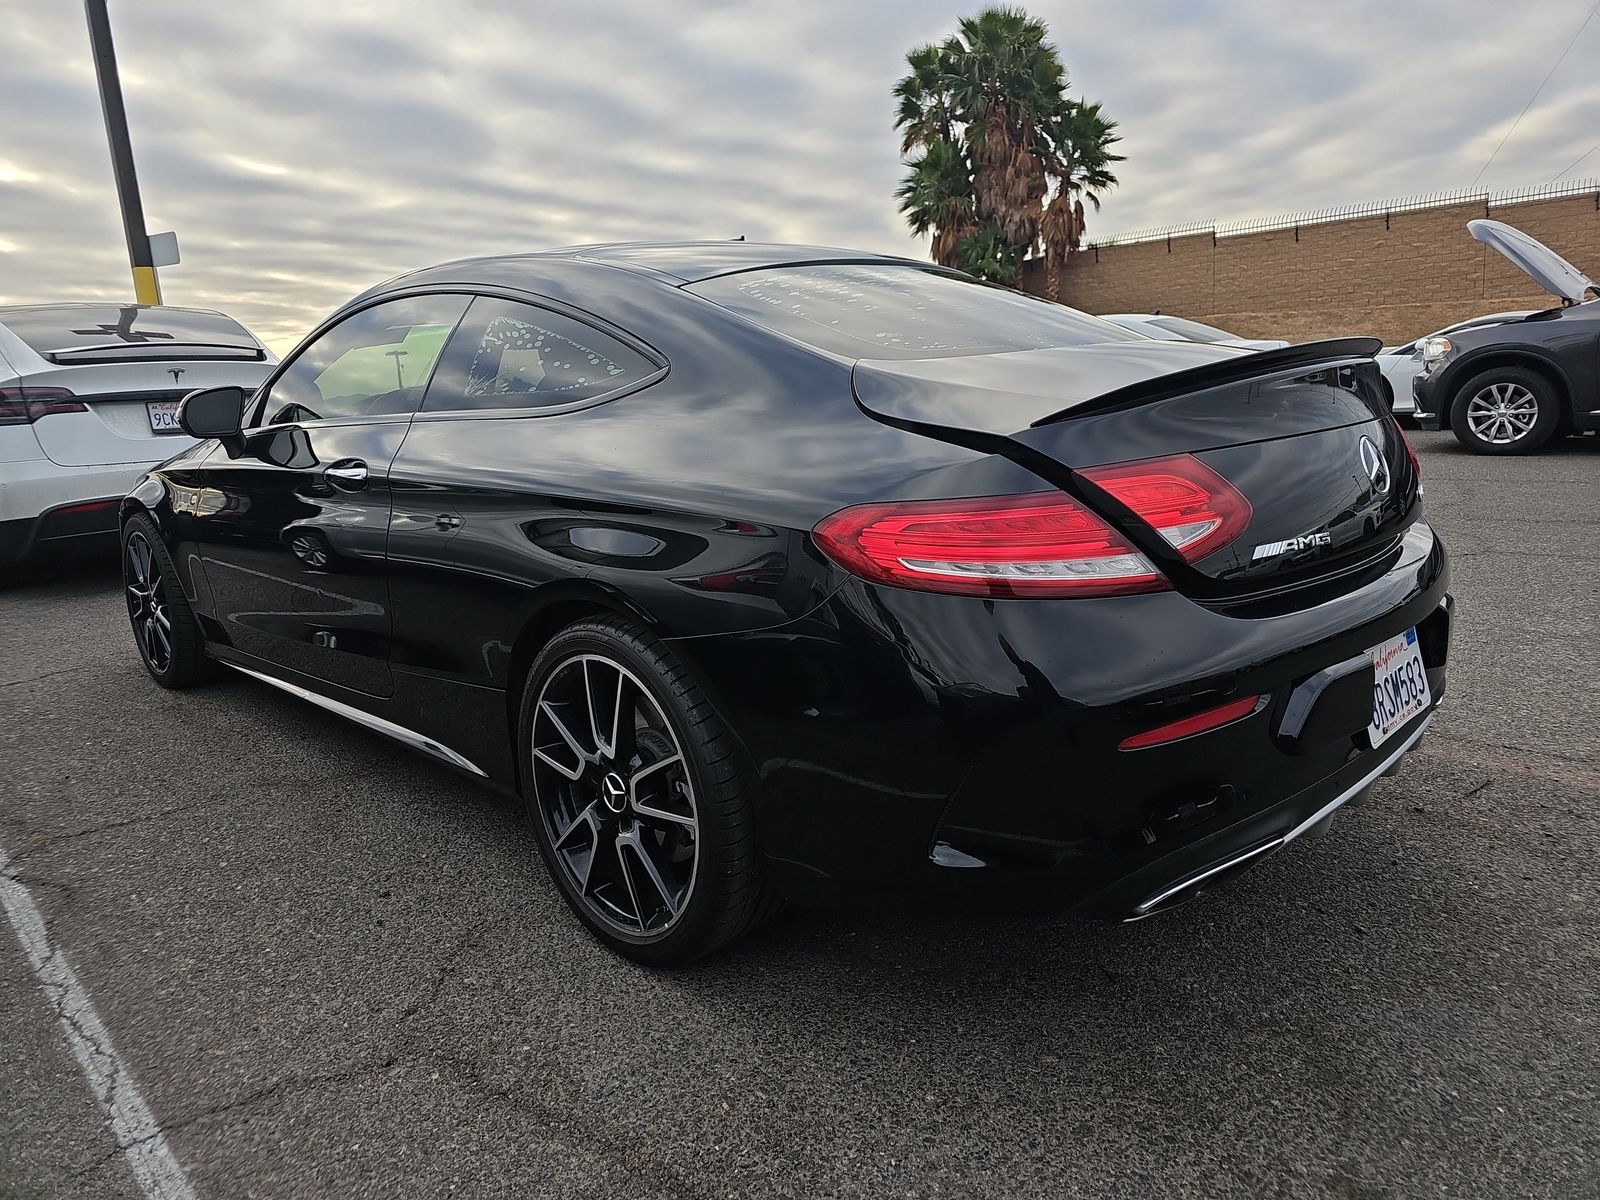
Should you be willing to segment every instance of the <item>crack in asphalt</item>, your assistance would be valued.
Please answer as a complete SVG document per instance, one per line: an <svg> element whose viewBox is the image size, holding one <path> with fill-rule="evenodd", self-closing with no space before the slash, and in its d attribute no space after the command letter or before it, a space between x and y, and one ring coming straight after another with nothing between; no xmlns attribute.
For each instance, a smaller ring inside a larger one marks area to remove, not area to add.
<svg viewBox="0 0 1600 1200"><path fill-rule="evenodd" d="M147 1195L182 1200L193 1200L194 1192L161 1133L160 1124L127 1073L88 994L59 947L51 939L43 917L27 889L12 870L11 860L0 850L0 896L46 1002L66 1036L67 1047L80 1066L115 1142L115 1153L124 1154L138 1184Z"/></svg>
<svg viewBox="0 0 1600 1200"><path fill-rule="evenodd" d="M119 1142L111 1149L70 1174L75 1181L101 1170L120 1155L163 1136L178 1132L202 1121L228 1114L292 1094L378 1075L399 1065L406 1056L398 1050L380 1059L343 1068L306 1075L289 1075L229 1099L161 1121L155 1128L135 1139ZM476 947L486 922L478 922L442 957L430 981L421 994L401 1011L396 1024L407 1021L436 1002L450 977L456 973L462 956ZM75 1025L90 1044L103 1053L91 1032ZM60 1016L64 1001L52 996ZM437 1057L424 1051L423 1057ZM402 1035L402 1045L410 1039Z"/></svg>
<svg viewBox="0 0 1600 1200"><path fill-rule="evenodd" d="M1430 730L1427 741L1419 750L1423 757L1436 756L1463 761L1471 761L1507 771L1536 775L1591 791L1600 792L1600 771L1589 766L1592 760L1521 746L1489 742Z"/></svg>
<svg viewBox="0 0 1600 1200"><path fill-rule="evenodd" d="M401 1056L392 1054L380 1060L357 1064L349 1067L306 1075L289 1075L239 1096L172 1119L164 1123L158 1132L170 1133L181 1130L200 1121L285 1095L335 1084L345 1083L380 1074L398 1065Z"/></svg>
<svg viewBox="0 0 1600 1200"><path fill-rule="evenodd" d="M478 1061L433 1051L426 1054L434 1064L482 1097L519 1113L530 1114L541 1119L545 1135L580 1149L598 1153L632 1176L642 1177L668 1195L689 1200L710 1200L711 1193L698 1188L688 1181L675 1178L660 1178L659 1164L642 1158L635 1144L610 1135L594 1119L585 1123L581 1139L574 1139L567 1133L567 1122L573 1114L568 1110L548 1103L535 1096L487 1084Z"/></svg>
<svg viewBox="0 0 1600 1200"><path fill-rule="evenodd" d="M212 1117L218 1116L280 1096L377 1075L398 1065L401 1056L391 1055L381 1060L304 1076L294 1075L286 1076L241 1095L159 1123L155 1130L121 1143L72 1173L74 1178L96 1171L119 1155Z"/></svg>
<svg viewBox="0 0 1600 1200"><path fill-rule="evenodd" d="M433 979L420 996L399 1013L396 1024L406 1022L437 1001L449 977L456 973L460 959L468 950L477 948L482 931L487 926L487 921L479 921L470 927L457 943L445 953L435 970Z"/></svg>
<svg viewBox="0 0 1600 1200"><path fill-rule="evenodd" d="M39 875L20 872L12 870L10 874L17 882L31 889L44 888L58 892L69 904L77 899L78 889L77 885Z"/></svg>
<svg viewBox="0 0 1600 1200"><path fill-rule="evenodd" d="M396 1067L406 1056L397 1050L380 1059L308 1075L288 1075L227 1100L173 1117L140 1137L118 1145L101 1159L79 1170L74 1176L94 1170L117 1155L166 1134L177 1132L201 1121L291 1094L377 1075ZM407 1021L437 1000L449 978L456 973L461 956L478 946L481 932L487 922L477 922L443 957L423 993L400 1013L397 1024ZM401 1045L409 1039L402 1035Z"/></svg>
<svg viewBox="0 0 1600 1200"><path fill-rule="evenodd" d="M234 797L219 797L207 800L192 802L121 820L49 836L15 853L10 860L13 867L39 853L82 838L149 822L168 816L229 803Z"/></svg>
<svg viewBox="0 0 1600 1200"><path fill-rule="evenodd" d="M12 687L39 681L45 679L78 672L89 669L88 664L82 664L78 666L58 669L18 679L7 680L0 684L0 687Z"/></svg>

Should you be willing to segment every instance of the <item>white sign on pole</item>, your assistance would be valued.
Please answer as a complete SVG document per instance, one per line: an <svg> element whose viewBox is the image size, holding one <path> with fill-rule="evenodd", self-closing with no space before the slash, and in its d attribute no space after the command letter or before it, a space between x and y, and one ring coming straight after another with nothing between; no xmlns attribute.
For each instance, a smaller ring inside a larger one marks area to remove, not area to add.
<svg viewBox="0 0 1600 1200"><path fill-rule="evenodd" d="M148 234L148 238L152 259L152 265L156 267L176 266L180 261L180 257L176 232Z"/></svg>

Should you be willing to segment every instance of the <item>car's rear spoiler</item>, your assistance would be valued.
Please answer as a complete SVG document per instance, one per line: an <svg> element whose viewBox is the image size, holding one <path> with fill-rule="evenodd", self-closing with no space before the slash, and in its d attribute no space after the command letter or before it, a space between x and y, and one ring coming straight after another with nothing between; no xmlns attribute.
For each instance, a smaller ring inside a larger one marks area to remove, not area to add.
<svg viewBox="0 0 1600 1200"><path fill-rule="evenodd" d="M58 365L93 362L100 363L177 360L213 360L262 361L266 353L259 347L239 344L160 341L144 343L110 342L95 345L68 347L43 352L42 357Z"/></svg>
<svg viewBox="0 0 1600 1200"><path fill-rule="evenodd" d="M1018 442L1034 440L1033 431L1071 419L1115 412L1228 385L1344 369L1364 362L1376 373L1371 357L1382 345L1376 338L1347 338L1314 342L1266 352L1221 352L1211 345L1140 340L1099 345L917 360L864 360L855 364L853 384L857 406L867 415L884 424L985 452L1013 456ZM1258 420L1261 412L1241 403L1232 416L1242 426ZM1290 414L1282 428L1303 424L1302 416ZM1214 414L1207 419L1215 433L1223 432ZM1314 424L1325 417L1304 414ZM1244 438L1249 429L1234 430Z"/></svg>
<svg viewBox="0 0 1600 1200"><path fill-rule="evenodd" d="M1228 383L1279 374L1296 368L1313 366L1325 369L1356 359L1370 359L1382 349L1381 339L1367 337L1351 337L1304 343L1228 359L1153 377L1109 391L1071 405L1031 422L1030 427L1039 427L1091 412L1100 412L1139 405Z"/></svg>

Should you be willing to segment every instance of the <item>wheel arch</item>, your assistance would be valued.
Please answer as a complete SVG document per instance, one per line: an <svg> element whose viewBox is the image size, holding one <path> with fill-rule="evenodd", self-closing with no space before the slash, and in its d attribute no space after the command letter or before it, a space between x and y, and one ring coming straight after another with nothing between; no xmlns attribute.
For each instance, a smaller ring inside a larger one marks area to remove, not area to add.
<svg viewBox="0 0 1600 1200"><path fill-rule="evenodd" d="M1571 379L1558 363L1542 354L1522 349L1494 349L1465 359L1455 365L1450 382L1450 405L1441 415L1442 423L1447 426L1459 405L1466 401L1466 385L1484 373L1493 369L1512 367L1530 370L1547 380L1555 390L1560 407L1558 431L1571 430L1573 422L1574 391Z"/></svg>
<svg viewBox="0 0 1600 1200"><path fill-rule="evenodd" d="M516 750L522 693L530 668L542 649L563 629L576 622L595 617L618 616L637 621L658 638L670 642L676 640L664 624L625 593L590 580L572 580L548 585L541 590L539 607L526 616L513 642L505 673L505 710L507 735L513 748L511 759L517 793L521 794L523 781L520 755ZM731 710L721 689L691 661L684 663L719 713L726 717ZM748 766L755 772L755 762L737 725L729 721L728 732Z"/></svg>
<svg viewBox="0 0 1600 1200"><path fill-rule="evenodd" d="M523 688L532 664L546 644L564 628L575 622L593 617L610 615L623 616L639 621L658 634L662 633L658 623L646 612L622 593L587 580L574 580L549 585L540 590L540 604L523 621L511 644L511 652L507 663L505 693L507 734L515 747ZM518 792L522 787L520 757L513 753L512 760Z"/></svg>
<svg viewBox="0 0 1600 1200"><path fill-rule="evenodd" d="M159 528L165 524L160 511L167 496L166 488L158 478L147 475L124 497L119 506L119 524L123 526L132 515L141 514L150 517Z"/></svg>

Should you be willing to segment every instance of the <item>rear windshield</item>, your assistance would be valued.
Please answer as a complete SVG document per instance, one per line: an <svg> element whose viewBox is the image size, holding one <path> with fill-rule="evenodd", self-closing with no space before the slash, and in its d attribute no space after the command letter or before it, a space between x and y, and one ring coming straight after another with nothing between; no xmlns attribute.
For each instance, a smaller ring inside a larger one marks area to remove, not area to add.
<svg viewBox="0 0 1600 1200"><path fill-rule="evenodd" d="M120 358L262 357L260 347L241 325L220 313L164 307L66 305L0 308L0 323L37 353L53 361L114 361Z"/></svg>
<svg viewBox="0 0 1600 1200"><path fill-rule="evenodd" d="M767 327L825 351L852 359L918 359L1144 340L1141 336L1068 307L973 280L900 265L808 265L738 273L691 284L688 289Z"/></svg>
<svg viewBox="0 0 1600 1200"><path fill-rule="evenodd" d="M1182 318L1159 315L1151 318L1151 323L1176 333L1189 340L1206 343L1217 343L1234 339L1234 335L1222 330L1197 322Z"/></svg>

